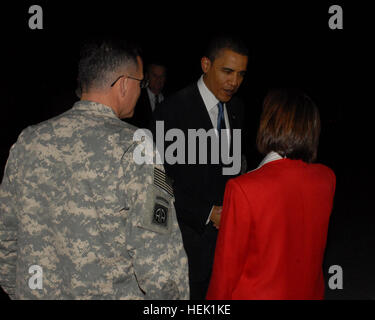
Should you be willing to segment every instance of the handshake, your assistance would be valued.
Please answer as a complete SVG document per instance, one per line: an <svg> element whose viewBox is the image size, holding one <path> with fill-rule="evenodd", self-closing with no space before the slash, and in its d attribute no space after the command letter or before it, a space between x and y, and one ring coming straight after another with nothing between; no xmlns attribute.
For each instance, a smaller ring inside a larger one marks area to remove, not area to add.
<svg viewBox="0 0 375 320"><path fill-rule="evenodd" d="M219 229L221 216L222 208L222 206L213 206L211 214L210 219L213 223L216 228Z"/></svg>

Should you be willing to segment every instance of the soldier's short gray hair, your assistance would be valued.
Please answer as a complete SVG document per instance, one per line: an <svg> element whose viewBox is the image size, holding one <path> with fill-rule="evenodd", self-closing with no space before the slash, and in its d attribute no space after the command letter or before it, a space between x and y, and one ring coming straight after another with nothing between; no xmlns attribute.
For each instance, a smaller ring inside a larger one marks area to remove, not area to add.
<svg viewBox="0 0 375 320"><path fill-rule="evenodd" d="M101 89L109 86L113 79L114 75L118 73L119 69L137 66L137 58L140 54L138 47L129 41L116 39L111 39L96 39L85 41L82 46L80 55L80 59L78 67L78 84L82 91L85 92L93 88L97 88Z"/></svg>

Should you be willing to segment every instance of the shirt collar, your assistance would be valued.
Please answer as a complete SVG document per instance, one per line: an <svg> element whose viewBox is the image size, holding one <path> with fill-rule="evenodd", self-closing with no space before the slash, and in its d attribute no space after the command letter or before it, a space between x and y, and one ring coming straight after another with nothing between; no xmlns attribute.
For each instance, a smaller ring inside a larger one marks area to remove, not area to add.
<svg viewBox="0 0 375 320"><path fill-rule="evenodd" d="M149 97L154 98L157 96L147 87L147 90ZM163 97L163 94L161 93L158 94L160 100L160 97Z"/></svg>
<svg viewBox="0 0 375 320"><path fill-rule="evenodd" d="M148 94L150 98L155 98L155 94L147 87L146 89Z"/></svg>
<svg viewBox="0 0 375 320"><path fill-rule="evenodd" d="M217 105L219 101L211 91L209 90L204 82L203 78L203 74L198 81L198 83L197 83L199 91L202 97L206 107L208 111L209 111Z"/></svg>
<svg viewBox="0 0 375 320"><path fill-rule="evenodd" d="M279 160L284 158L279 155L279 154L273 151L270 151L261 162L258 167L259 168L268 163L274 161Z"/></svg>
<svg viewBox="0 0 375 320"><path fill-rule="evenodd" d="M277 153L273 151L272 151L268 153L260 163L256 169L249 171L250 172L254 171L260 168L266 164L273 161L280 160L285 158L287 157L282 157Z"/></svg>

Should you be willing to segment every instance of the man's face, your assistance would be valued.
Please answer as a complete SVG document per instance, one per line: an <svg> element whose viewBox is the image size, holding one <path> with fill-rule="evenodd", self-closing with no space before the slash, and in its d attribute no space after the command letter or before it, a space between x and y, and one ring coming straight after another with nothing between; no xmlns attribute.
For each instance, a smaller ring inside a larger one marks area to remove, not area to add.
<svg viewBox="0 0 375 320"><path fill-rule="evenodd" d="M244 78L247 68L248 57L237 53L229 49L222 49L214 61L212 61L206 57L203 57L201 63L202 69L204 73L204 81L209 90L214 94L217 99L223 102L228 102L237 91Z"/></svg>
<svg viewBox="0 0 375 320"><path fill-rule="evenodd" d="M163 66L155 65L151 65L149 71L148 75L149 79L149 89L155 94L160 94L164 87L166 79L166 70Z"/></svg>

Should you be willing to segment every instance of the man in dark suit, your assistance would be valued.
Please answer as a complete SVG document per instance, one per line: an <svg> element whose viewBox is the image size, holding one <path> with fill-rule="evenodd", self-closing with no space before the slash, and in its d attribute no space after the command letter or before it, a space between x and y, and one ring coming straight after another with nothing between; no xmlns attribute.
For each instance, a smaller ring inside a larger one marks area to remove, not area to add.
<svg viewBox="0 0 375 320"><path fill-rule="evenodd" d="M184 245L189 261L189 269L191 300L204 299L210 279L218 230L220 223L220 218L225 185L228 179L238 175L239 171L232 175L223 175L223 169L225 165L221 159L218 164L210 162L212 154L211 144L207 142L207 148L202 152L207 155L208 163L189 164L188 146L191 142L188 138L188 129L203 129L207 132L212 129L228 129L220 139L227 138L232 153L237 151L233 146L233 129L242 129L244 108L243 104L239 98L234 96L242 82L247 68L248 52L242 42L228 37L218 37L212 40L201 62L203 74L198 81L178 92L165 101L155 113L155 120L164 122L165 131L175 128L180 129L185 135L185 163L170 164L166 158L165 167L168 175L172 178L177 216L183 237ZM202 151L196 146L196 160ZM242 159L240 153L232 156ZM165 148L171 145L165 144Z"/></svg>
<svg viewBox="0 0 375 320"><path fill-rule="evenodd" d="M163 89L165 85L166 77L166 68L164 64L159 62L153 62L148 65L145 76L148 82L147 88L142 89L140 97L134 110L134 114L132 118L126 119L127 122L139 128L151 129L154 118L154 111L160 104L164 100Z"/></svg>

